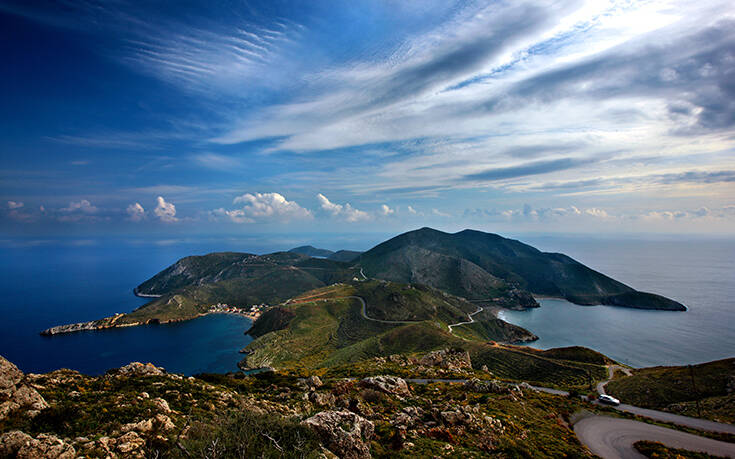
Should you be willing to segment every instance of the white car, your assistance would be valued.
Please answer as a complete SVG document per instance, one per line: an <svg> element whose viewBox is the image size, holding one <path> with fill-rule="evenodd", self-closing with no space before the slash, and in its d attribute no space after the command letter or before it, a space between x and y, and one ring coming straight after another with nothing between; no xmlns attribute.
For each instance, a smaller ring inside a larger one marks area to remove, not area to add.
<svg viewBox="0 0 735 459"><path fill-rule="evenodd" d="M600 403L613 405L616 406L620 404L619 400L609 395L604 394L600 394L602 395L599 395L598 400Z"/></svg>

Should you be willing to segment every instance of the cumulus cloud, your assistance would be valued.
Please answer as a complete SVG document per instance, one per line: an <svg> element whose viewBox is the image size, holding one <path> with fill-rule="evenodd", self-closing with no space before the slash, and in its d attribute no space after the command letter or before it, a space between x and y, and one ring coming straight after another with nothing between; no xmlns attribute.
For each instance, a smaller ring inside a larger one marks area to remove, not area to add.
<svg viewBox="0 0 735 459"><path fill-rule="evenodd" d="M609 216L607 212L605 210L597 208L590 208L585 210L585 213L594 217L601 218L608 218Z"/></svg>
<svg viewBox="0 0 735 459"><path fill-rule="evenodd" d="M340 218L348 222L355 222L369 220L370 216L367 212L354 208L348 203L344 204L344 205L331 202L327 197L320 193L317 196L321 209L335 217Z"/></svg>
<svg viewBox="0 0 735 459"><path fill-rule="evenodd" d="M408 212L413 215L417 215L418 212L411 206L409 204L407 207Z"/></svg>
<svg viewBox="0 0 735 459"><path fill-rule="evenodd" d="M145 216L145 211L143 207L140 203L136 202L137 203L131 204L127 207L126 211L128 215L128 219L132 221L137 222L141 221Z"/></svg>
<svg viewBox="0 0 735 459"><path fill-rule="evenodd" d="M98 208L94 206L88 200L84 199L76 202L70 202L69 207L61 208L60 211L66 213L75 213L80 212L86 214L93 214L97 212Z"/></svg>
<svg viewBox="0 0 735 459"><path fill-rule="evenodd" d="M154 209L154 214L162 221L167 223L171 223L176 222L179 220L176 216L176 209L174 204L169 202L165 201L164 197L158 195L157 200L157 205Z"/></svg>
<svg viewBox="0 0 735 459"><path fill-rule="evenodd" d="M9 209L18 209L23 207L25 203L21 202L11 201L7 201L7 205Z"/></svg>
<svg viewBox="0 0 735 459"><path fill-rule="evenodd" d="M242 204L241 208L231 210L227 210L223 208L216 209L211 213L215 218L220 217L224 217L235 223L253 223L257 221L275 221L284 222L297 219L307 219L312 218L312 213L294 201L289 201L282 195L278 193L247 193L237 197L233 201L234 204Z"/></svg>
<svg viewBox="0 0 735 459"><path fill-rule="evenodd" d="M445 212L438 210L440 209L433 208L432 210L432 214L439 217L443 217L447 218L452 216L451 215Z"/></svg>
<svg viewBox="0 0 735 459"><path fill-rule="evenodd" d="M380 213L384 216L389 216L395 213L395 209L390 208L388 205L384 204L382 204L380 208Z"/></svg>

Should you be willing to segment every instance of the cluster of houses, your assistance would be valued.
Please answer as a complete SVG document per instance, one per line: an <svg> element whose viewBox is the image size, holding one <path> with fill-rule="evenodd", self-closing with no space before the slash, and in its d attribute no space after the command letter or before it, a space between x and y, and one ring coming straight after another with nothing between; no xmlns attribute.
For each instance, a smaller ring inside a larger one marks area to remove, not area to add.
<svg viewBox="0 0 735 459"><path fill-rule="evenodd" d="M252 319L256 319L270 306L267 304L253 305L249 307L241 307L233 306L223 303L218 303L215 305L211 305L209 309L209 313L229 313L240 314Z"/></svg>

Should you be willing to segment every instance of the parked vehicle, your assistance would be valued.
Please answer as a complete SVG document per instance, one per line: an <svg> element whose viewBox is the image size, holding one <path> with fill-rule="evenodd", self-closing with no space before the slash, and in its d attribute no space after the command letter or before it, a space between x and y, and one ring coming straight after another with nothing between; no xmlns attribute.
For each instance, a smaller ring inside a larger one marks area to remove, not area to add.
<svg viewBox="0 0 735 459"><path fill-rule="evenodd" d="M597 400L601 403L616 406L620 404L619 400L609 395L604 394L600 394Z"/></svg>

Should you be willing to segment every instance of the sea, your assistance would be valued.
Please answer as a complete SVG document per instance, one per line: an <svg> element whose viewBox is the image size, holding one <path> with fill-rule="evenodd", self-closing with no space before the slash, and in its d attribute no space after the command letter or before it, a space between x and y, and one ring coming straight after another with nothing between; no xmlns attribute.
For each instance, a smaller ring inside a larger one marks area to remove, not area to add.
<svg viewBox="0 0 735 459"><path fill-rule="evenodd" d="M338 241L290 238L276 240L209 238L160 240L146 239L0 239L0 354L27 372L45 372L68 367L93 376L133 361L151 362L172 372L188 375L237 371L237 362L244 356L238 352L252 340L245 333L252 323L246 317L230 314L214 314L186 322L84 332L46 337L38 332L54 325L92 320L141 307L149 300L133 296L133 288L183 256L225 250L264 253L313 242L320 247L364 250L385 237L381 235L355 236ZM547 237L529 236L518 238L544 251L560 252L637 289L661 294L682 302L689 308L686 312L647 311L605 306L577 306L562 300L540 299L541 308L525 311L503 311L503 319L529 329L541 338L529 345L540 348L580 345L592 348L633 367L695 363L735 356L735 240L720 239L666 240L607 239L584 237Z"/></svg>

